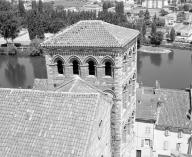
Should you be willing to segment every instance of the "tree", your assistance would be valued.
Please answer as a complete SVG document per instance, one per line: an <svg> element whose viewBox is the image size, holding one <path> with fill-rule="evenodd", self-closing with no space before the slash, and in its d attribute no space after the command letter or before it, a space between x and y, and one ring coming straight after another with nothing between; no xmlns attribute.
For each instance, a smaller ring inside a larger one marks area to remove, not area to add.
<svg viewBox="0 0 192 157"><path fill-rule="evenodd" d="M38 9L40 13L43 13L43 4L42 0L39 0L39 2Z"/></svg>
<svg viewBox="0 0 192 157"><path fill-rule="evenodd" d="M7 12L6 12L2 14L1 13L0 22L1 20L0 25L0 33L8 43L7 39L12 39L12 41L18 36L20 23L18 20L18 16L17 18L13 13ZM3 19L2 20L2 15L5 18Z"/></svg>
<svg viewBox="0 0 192 157"><path fill-rule="evenodd" d="M19 0L18 7L20 16L23 17L25 14L25 9L24 5L23 0Z"/></svg>
<svg viewBox="0 0 192 157"><path fill-rule="evenodd" d="M176 32L175 34L175 29L173 27L170 32L170 40L173 42L175 40Z"/></svg>
<svg viewBox="0 0 192 157"><path fill-rule="evenodd" d="M144 14L144 20L147 26L148 25L150 24L150 14L148 10L149 9L147 9Z"/></svg>
<svg viewBox="0 0 192 157"><path fill-rule="evenodd" d="M44 37L44 22L43 24L44 15L39 12L36 10L30 10L27 14L27 26L29 34L29 36L31 40L37 38L43 39Z"/></svg>
<svg viewBox="0 0 192 157"><path fill-rule="evenodd" d="M11 3L5 0L0 0L0 11L10 11L12 9L11 4Z"/></svg>
<svg viewBox="0 0 192 157"><path fill-rule="evenodd" d="M160 10L160 15L163 16L167 15L169 13L163 9Z"/></svg>
<svg viewBox="0 0 192 157"><path fill-rule="evenodd" d="M144 11L142 10L141 9L138 15L141 19L144 15Z"/></svg>
<svg viewBox="0 0 192 157"><path fill-rule="evenodd" d="M124 14L124 6L123 2L117 2L115 8L116 13L119 14Z"/></svg>
<svg viewBox="0 0 192 157"><path fill-rule="evenodd" d="M160 45L163 39L163 33L161 31L157 31L159 32L156 32L156 34L152 36L151 36L150 40L151 38L151 44Z"/></svg>
<svg viewBox="0 0 192 157"><path fill-rule="evenodd" d="M151 25L151 35L152 37L156 35L156 22L154 20Z"/></svg>
<svg viewBox="0 0 192 157"><path fill-rule="evenodd" d="M190 7L189 4L184 4L183 9L185 11L189 11Z"/></svg>
<svg viewBox="0 0 192 157"><path fill-rule="evenodd" d="M34 10L38 9L37 8L36 0L32 0L32 9Z"/></svg>

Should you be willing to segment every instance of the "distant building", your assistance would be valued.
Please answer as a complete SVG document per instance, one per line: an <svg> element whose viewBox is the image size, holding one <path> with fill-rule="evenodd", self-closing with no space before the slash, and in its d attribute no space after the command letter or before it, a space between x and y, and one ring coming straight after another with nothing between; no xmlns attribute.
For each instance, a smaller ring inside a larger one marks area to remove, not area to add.
<svg viewBox="0 0 192 157"><path fill-rule="evenodd" d="M170 27L174 27L176 23L177 19L177 14L175 13L171 13L166 15L165 16L165 26Z"/></svg>
<svg viewBox="0 0 192 157"><path fill-rule="evenodd" d="M145 7L150 9L151 8L163 8L168 6L169 4L168 5L168 0L144 0L142 3L142 7Z"/></svg>
<svg viewBox="0 0 192 157"><path fill-rule="evenodd" d="M136 152L138 156L145 157L151 157L170 156L173 154L187 154L192 149L190 145L191 141L192 121L186 117L191 116L188 112L189 112L191 104L190 105L191 100L190 96L191 92L182 90L163 89L157 88L140 87L137 92L136 122L135 133L136 131Z"/></svg>

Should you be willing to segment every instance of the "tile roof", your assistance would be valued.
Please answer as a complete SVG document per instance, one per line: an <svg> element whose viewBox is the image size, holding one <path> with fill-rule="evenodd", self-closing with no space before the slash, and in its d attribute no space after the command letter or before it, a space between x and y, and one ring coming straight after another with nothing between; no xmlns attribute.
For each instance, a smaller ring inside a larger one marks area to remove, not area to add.
<svg viewBox="0 0 192 157"><path fill-rule="evenodd" d="M151 92L149 89L147 93L145 89L143 94L141 87L140 89L139 87L137 90L137 97L136 116L136 120L157 120L156 123L156 127L157 129L163 127L163 128L167 128L175 130L181 129L185 132L189 132L192 128L192 121L187 120L187 114L190 107L190 101L189 92L184 90L180 90L166 89L155 90L155 94L153 94L153 88L151 88ZM159 114L157 116L157 104L159 100L160 97L164 99L161 99L162 105L161 105Z"/></svg>
<svg viewBox="0 0 192 157"><path fill-rule="evenodd" d="M187 114L190 107L190 101L189 92L182 90L163 89L162 89L158 92L165 96L165 101L162 106L160 112L159 117L157 122L157 126L161 126L165 127L187 129L185 130L192 129L192 122L187 119Z"/></svg>
<svg viewBox="0 0 192 157"><path fill-rule="evenodd" d="M38 90L46 90L44 91L49 90L48 81L48 79L36 79L38 78L34 79L33 88L33 89Z"/></svg>
<svg viewBox="0 0 192 157"><path fill-rule="evenodd" d="M156 95L149 91L149 92L145 90L143 94L143 92L141 88L139 88L137 89L136 110L136 120L139 121L137 120L151 121L155 121L156 119L156 111L157 97Z"/></svg>
<svg viewBox="0 0 192 157"><path fill-rule="evenodd" d="M111 24L98 20L83 20L85 21L80 21L73 25L61 31L54 36L44 41L41 45L44 47L50 47L54 46L63 47L122 47L137 36L139 33L139 31L132 29L130 29Z"/></svg>
<svg viewBox="0 0 192 157"><path fill-rule="evenodd" d="M84 156L87 146L94 120L99 98L99 94L87 94L67 93L44 91L17 89L5 89L1 88L0 91L0 128L0 156L12 157L15 156L23 157L30 156L53 157L60 156L77 157Z"/></svg>
<svg viewBox="0 0 192 157"><path fill-rule="evenodd" d="M78 76L74 76L74 79L70 80L71 81L66 81L61 84L56 88L53 90L58 91L66 92L81 93L100 93L104 94L105 93L101 91L101 90L94 86L90 84L86 81L82 79L82 78Z"/></svg>

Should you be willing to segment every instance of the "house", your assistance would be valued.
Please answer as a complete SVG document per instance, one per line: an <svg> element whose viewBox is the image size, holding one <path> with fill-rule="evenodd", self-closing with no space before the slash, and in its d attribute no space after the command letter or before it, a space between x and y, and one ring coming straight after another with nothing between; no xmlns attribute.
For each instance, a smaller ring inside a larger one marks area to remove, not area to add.
<svg viewBox="0 0 192 157"><path fill-rule="evenodd" d="M163 8L168 6L168 0L146 0L142 1L142 7L149 8L147 9L151 9L154 8L152 9L157 8Z"/></svg>
<svg viewBox="0 0 192 157"><path fill-rule="evenodd" d="M174 27L176 23L177 17L176 13L172 13L165 15L165 26L170 27Z"/></svg>
<svg viewBox="0 0 192 157"><path fill-rule="evenodd" d="M187 154L189 149L191 149L189 143L191 135L192 127L192 123L187 117L188 113L190 109L190 94L190 90L182 90L164 89L158 88L140 87L137 92L136 122L135 133L136 131L136 137L135 137L137 141L136 146L136 150L137 156L148 157L152 156L156 157L163 156L170 156L176 152L178 154Z"/></svg>

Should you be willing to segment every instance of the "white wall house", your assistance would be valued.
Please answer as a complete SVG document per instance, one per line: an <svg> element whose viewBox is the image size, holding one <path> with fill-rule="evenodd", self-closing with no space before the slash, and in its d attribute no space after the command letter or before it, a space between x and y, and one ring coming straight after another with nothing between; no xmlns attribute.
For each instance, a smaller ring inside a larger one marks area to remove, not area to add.
<svg viewBox="0 0 192 157"><path fill-rule="evenodd" d="M163 8L168 6L168 0L145 0L142 2L142 6L148 8Z"/></svg>
<svg viewBox="0 0 192 157"><path fill-rule="evenodd" d="M170 156L175 153L187 154L189 147L188 141L191 136L192 126L192 122L187 117L188 110L190 109L190 102L189 91L182 90L162 89L157 89L140 87L137 91L137 96L136 119L135 129L136 153L136 157L153 157Z"/></svg>

